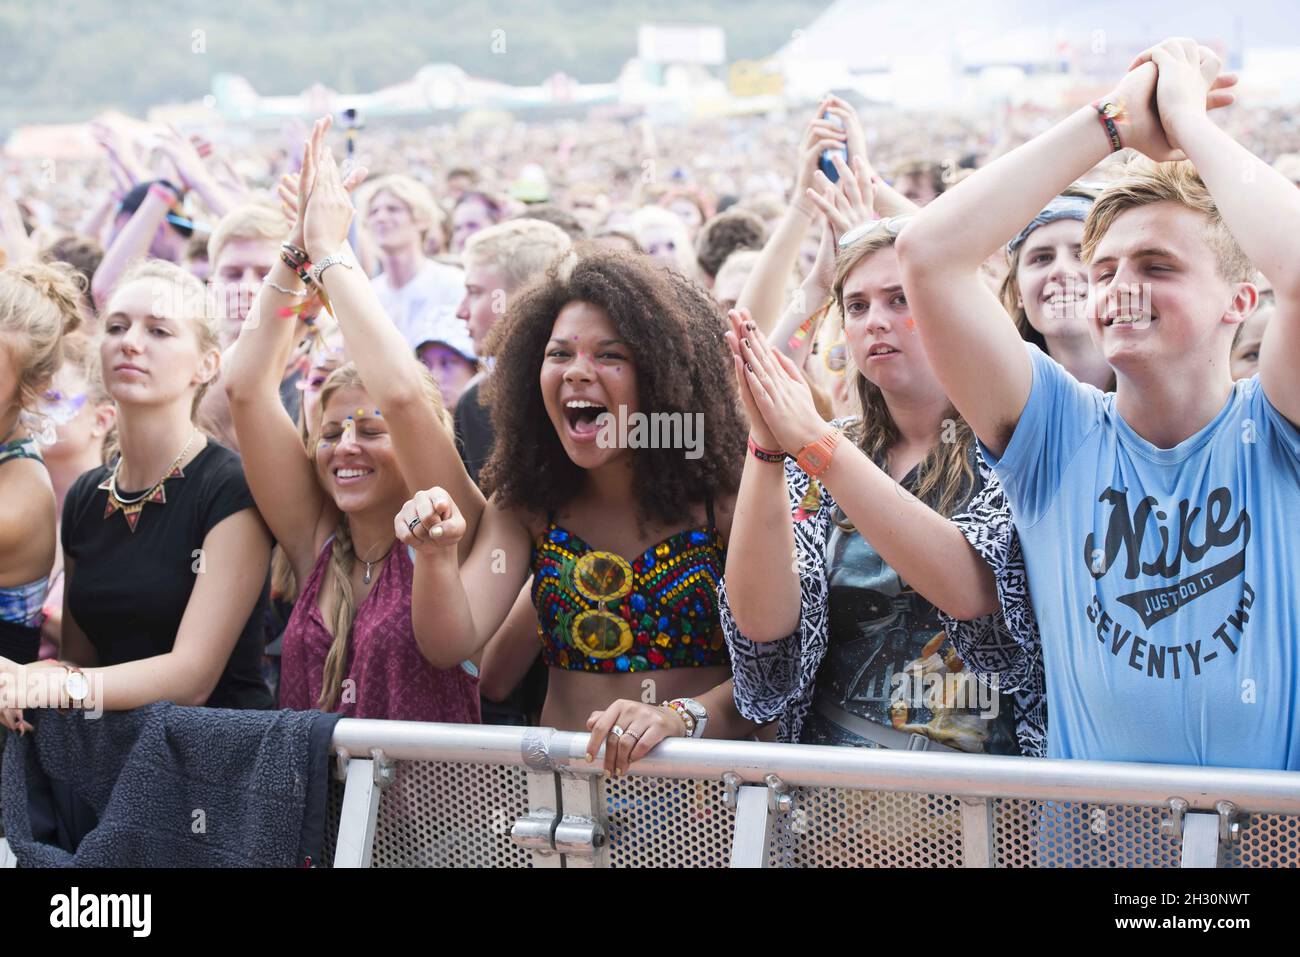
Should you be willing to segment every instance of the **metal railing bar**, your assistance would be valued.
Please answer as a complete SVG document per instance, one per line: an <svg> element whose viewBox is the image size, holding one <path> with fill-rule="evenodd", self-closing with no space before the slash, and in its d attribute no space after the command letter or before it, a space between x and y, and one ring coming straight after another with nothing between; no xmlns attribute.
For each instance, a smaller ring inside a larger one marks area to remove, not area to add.
<svg viewBox="0 0 1300 957"><path fill-rule="evenodd" d="M987 798L1010 798L1162 806L1173 796L1186 799L1191 809L1213 811L1218 800L1230 800L1244 812L1300 814L1300 772L1024 758L731 741L671 739L632 767L631 774L650 777L719 779L730 770L745 783L762 784L767 774L776 773L791 786L828 787L958 795ZM603 773L599 759L590 764L583 759L588 735L550 729L345 719L337 724L332 745L359 757L379 746L390 759L517 765L595 775Z"/></svg>

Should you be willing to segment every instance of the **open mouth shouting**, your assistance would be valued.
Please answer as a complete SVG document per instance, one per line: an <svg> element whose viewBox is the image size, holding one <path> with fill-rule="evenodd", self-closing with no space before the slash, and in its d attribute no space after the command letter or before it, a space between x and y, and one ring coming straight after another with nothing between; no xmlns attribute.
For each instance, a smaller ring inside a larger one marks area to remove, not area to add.
<svg viewBox="0 0 1300 957"><path fill-rule="evenodd" d="M571 438L578 442L587 442L594 441L599 430L599 416L608 411L606 406L586 399L575 398L564 401L563 413Z"/></svg>

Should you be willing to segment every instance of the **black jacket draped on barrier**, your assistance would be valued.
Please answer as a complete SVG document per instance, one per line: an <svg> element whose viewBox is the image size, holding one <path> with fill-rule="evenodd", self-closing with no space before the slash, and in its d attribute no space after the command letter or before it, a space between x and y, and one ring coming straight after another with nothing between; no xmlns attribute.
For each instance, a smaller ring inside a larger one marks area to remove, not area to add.
<svg viewBox="0 0 1300 957"><path fill-rule="evenodd" d="M176 706L166 702L90 719L76 712L28 711L35 733L8 736L0 785L6 837L21 867L114 866L167 867L278 867L319 865L324 834L331 736L340 715L315 712L230 710Z"/></svg>

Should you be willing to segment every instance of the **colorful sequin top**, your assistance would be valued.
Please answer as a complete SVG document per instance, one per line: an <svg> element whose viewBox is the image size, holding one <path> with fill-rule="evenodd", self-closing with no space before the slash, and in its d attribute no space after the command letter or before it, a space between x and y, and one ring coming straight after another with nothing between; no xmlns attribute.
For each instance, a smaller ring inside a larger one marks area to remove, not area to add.
<svg viewBox="0 0 1300 957"><path fill-rule="evenodd" d="M532 598L537 612L545 665L566 670L609 673L729 664L718 615L717 590L725 569L725 549L714 524L711 503L707 527L681 530L630 561L614 553L595 549L548 517L548 526L534 544L531 565L534 575Z"/></svg>

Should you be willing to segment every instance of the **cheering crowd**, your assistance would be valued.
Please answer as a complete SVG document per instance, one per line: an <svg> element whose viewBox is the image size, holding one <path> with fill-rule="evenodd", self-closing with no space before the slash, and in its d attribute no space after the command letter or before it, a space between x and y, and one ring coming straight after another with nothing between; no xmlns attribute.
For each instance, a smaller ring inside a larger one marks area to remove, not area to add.
<svg viewBox="0 0 1300 957"><path fill-rule="evenodd" d="M1300 564L1300 232L1300 164L1286 135L1258 125L1234 140L1233 77L1207 48L1176 38L1147 50L1108 94L1015 144L954 120L893 135L830 95L795 130L766 124L752 154L718 152L697 180L663 158L696 150L684 133L531 128L524 167L501 137L474 164L406 133L340 167L328 116L294 150L235 163L208 141L163 130L144 152L115 128L96 128L107 162L78 173L79 204L32 177L22 205L0 196L0 718L12 734L32 732L31 708L129 709L162 700L218 708L318 709L377 719L538 725L590 733L588 755L619 774L668 736L751 738L813 744L1300 770Z"/></svg>

